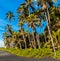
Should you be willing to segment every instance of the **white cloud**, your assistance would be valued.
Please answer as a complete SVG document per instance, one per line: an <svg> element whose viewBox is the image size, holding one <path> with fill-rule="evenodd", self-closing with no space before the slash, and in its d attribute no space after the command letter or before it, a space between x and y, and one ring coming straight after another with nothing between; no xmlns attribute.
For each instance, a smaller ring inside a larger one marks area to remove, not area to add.
<svg viewBox="0 0 60 61"><path fill-rule="evenodd" d="M4 45L4 41L2 40L0 40L0 47L6 47Z"/></svg>

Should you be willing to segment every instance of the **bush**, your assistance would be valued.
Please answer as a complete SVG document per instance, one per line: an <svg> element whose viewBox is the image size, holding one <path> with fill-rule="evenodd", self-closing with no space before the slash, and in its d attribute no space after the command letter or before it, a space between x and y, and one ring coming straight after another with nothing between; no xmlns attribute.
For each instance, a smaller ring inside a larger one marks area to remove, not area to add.
<svg viewBox="0 0 60 61"><path fill-rule="evenodd" d="M36 49L29 48L31 49L19 49L11 48L7 49L3 48L0 48L0 50L8 51L9 52L18 56L29 57L39 58L49 56L55 58L60 58L60 50L56 51L56 57L54 57L54 54L50 48L46 48Z"/></svg>

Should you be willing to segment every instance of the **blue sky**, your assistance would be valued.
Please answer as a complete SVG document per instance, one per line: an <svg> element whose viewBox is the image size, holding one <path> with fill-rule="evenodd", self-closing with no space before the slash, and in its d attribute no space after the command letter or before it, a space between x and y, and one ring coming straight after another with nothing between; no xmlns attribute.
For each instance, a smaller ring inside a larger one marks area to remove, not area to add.
<svg viewBox="0 0 60 61"><path fill-rule="evenodd" d="M17 7L21 4L19 3L23 3L25 1L21 0L23 1L19 0L0 0L0 39L3 39L3 33L5 32L5 28L6 24L10 23L8 22L9 21L5 19L6 12L11 11L15 14L15 16L16 16L16 12ZM17 18L18 17L15 17L15 21L12 21L12 27L15 29L13 30L18 30L18 26L17 25L18 21Z"/></svg>
<svg viewBox="0 0 60 61"><path fill-rule="evenodd" d="M9 21L5 19L6 12L11 11L15 14L15 21L12 21L12 27L13 27L15 31L19 29L17 22L18 23L16 12L17 7L22 3L25 1L23 0L0 0L0 40L3 40L3 33L5 32L5 28L6 24L10 23L8 22ZM56 5L60 3L60 0L58 0L57 3L54 4Z"/></svg>

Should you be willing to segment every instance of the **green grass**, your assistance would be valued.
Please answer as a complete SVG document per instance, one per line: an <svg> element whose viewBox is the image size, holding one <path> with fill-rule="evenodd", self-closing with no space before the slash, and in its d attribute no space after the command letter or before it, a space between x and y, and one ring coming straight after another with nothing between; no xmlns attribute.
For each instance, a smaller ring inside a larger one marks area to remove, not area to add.
<svg viewBox="0 0 60 61"><path fill-rule="evenodd" d="M60 58L60 50L56 51L56 56L54 57L54 54L51 49L47 48L35 49L29 48L31 49L21 49L9 48L8 49L4 48L0 48L0 50L3 50L9 52L18 56L29 57L40 58L44 57L49 56L55 58Z"/></svg>

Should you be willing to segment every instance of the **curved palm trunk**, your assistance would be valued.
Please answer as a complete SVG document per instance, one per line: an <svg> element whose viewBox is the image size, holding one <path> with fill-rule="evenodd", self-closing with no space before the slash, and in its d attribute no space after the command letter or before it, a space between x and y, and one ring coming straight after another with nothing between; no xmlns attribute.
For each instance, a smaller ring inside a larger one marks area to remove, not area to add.
<svg viewBox="0 0 60 61"><path fill-rule="evenodd" d="M51 33L51 31L49 25L50 18L48 8L47 6L47 12L46 15L47 13L46 17L47 22L48 20L48 24L47 28L48 26L48 31L51 41L54 53L55 57L56 55L56 53L54 45L53 40ZM48 18L47 16L48 15Z"/></svg>
<svg viewBox="0 0 60 61"><path fill-rule="evenodd" d="M34 47L36 50L36 43L35 39L34 32L32 34L34 43Z"/></svg>
<svg viewBox="0 0 60 61"><path fill-rule="evenodd" d="M18 41L17 46L19 43L19 48L22 49L22 48L19 38Z"/></svg>
<svg viewBox="0 0 60 61"><path fill-rule="evenodd" d="M8 43L7 41L6 48L10 48L9 42Z"/></svg>
<svg viewBox="0 0 60 61"><path fill-rule="evenodd" d="M40 43L39 36L36 32L36 38L38 46L39 50L40 48ZM34 38L34 43L36 49L36 45L35 36ZM34 30L36 26L35 26L33 22L33 30ZM34 35L33 34L33 36L34 36Z"/></svg>
<svg viewBox="0 0 60 61"><path fill-rule="evenodd" d="M22 49L21 43L19 43L20 49Z"/></svg>
<svg viewBox="0 0 60 61"><path fill-rule="evenodd" d="M36 38L38 45L39 50L40 48L40 43L39 36L36 32Z"/></svg>
<svg viewBox="0 0 60 61"><path fill-rule="evenodd" d="M45 33L46 35L45 31L43 34L44 36L45 42L48 42L46 41L46 37Z"/></svg>
<svg viewBox="0 0 60 61"><path fill-rule="evenodd" d="M22 49L20 41L18 39L18 41L15 46L15 48L18 48ZM19 47L18 46L19 44Z"/></svg>
<svg viewBox="0 0 60 61"><path fill-rule="evenodd" d="M24 41L25 45L25 48L27 48L26 39L24 33L23 36Z"/></svg>
<svg viewBox="0 0 60 61"><path fill-rule="evenodd" d="M31 39L30 38L30 34L28 32L28 34L29 46L30 48L30 43Z"/></svg>
<svg viewBox="0 0 60 61"><path fill-rule="evenodd" d="M47 28L48 26L48 30L50 37L52 44L53 49L54 53L55 57L56 56L55 47L54 46L53 39L51 33L49 26L48 24Z"/></svg>

